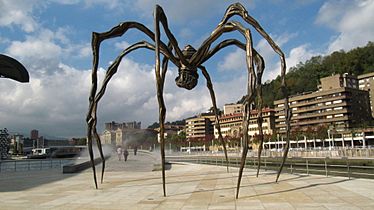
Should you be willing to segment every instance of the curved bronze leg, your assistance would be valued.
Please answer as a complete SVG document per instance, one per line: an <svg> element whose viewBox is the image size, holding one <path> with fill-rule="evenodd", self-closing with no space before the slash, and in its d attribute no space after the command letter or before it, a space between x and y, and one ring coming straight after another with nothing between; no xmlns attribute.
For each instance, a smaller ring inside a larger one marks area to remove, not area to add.
<svg viewBox="0 0 374 210"><path fill-rule="evenodd" d="M205 67L203 66L199 66L203 74L207 81L207 87L209 90L215 115L215 122L219 137L218 138L219 140L222 144L223 145L226 162L227 173L228 172L229 172L228 156L227 154L226 143L223 138L222 135L221 130L218 113L217 114L218 109L216 103L216 99L215 94L213 89L213 85L211 81L210 77Z"/></svg>

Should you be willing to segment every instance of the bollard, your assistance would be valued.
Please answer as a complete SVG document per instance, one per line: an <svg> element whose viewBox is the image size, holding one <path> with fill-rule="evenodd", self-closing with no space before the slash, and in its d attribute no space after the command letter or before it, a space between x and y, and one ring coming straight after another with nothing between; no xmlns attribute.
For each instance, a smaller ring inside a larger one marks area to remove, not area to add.
<svg viewBox="0 0 374 210"><path fill-rule="evenodd" d="M308 176L309 174L309 168L308 163L308 159L306 159L306 170Z"/></svg>
<svg viewBox="0 0 374 210"><path fill-rule="evenodd" d="M16 159L14 162L14 171L16 172L17 171L16 168Z"/></svg>

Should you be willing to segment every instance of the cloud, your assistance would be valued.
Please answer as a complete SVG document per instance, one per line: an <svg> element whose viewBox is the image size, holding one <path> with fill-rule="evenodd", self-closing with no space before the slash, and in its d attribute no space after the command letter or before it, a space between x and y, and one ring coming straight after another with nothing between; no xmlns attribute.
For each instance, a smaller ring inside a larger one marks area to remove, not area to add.
<svg viewBox="0 0 374 210"><path fill-rule="evenodd" d="M128 42L124 41L120 42L115 43L115 45L114 45L116 49L123 50L130 46L130 44Z"/></svg>
<svg viewBox="0 0 374 210"><path fill-rule="evenodd" d="M77 69L62 63L48 68L59 69L52 74L42 73L33 76L28 84L20 84L10 80L3 80L0 85L1 91L0 98L4 99L0 101L0 124L5 125L11 130L27 133L32 129L39 129L42 135L68 136L84 136L86 127L85 122L85 117L88 107L88 98L91 82L91 70ZM119 68L118 72L112 79L108 86L106 93L100 102L98 108L98 129L102 128L104 123L110 121L141 121L144 127L158 120L158 105L156 97L156 87L153 66L137 63L129 59L124 59ZM177 88L174 82L177 73L176 69L171 68L168 72L166 80L164 95L167 111L167 120L172 121L182 119L207 110L212 106L209 92L205 86L205 80L201 80L197 88L191 91ZM214 83L218 104L221 108L226 101L236 101L244 94L245 86L245 77L222 83ZM99 76L100 81L104 78L105 70L99 69ZM28 69L33 73L34 69Z"/></svg>
<svg viewBox="0 0 374 210"><path fill-rule="evenodd" d="M246 65L245 51L239 48L238 47L235 51L231 52L226 56L224 58L222 62L221 60L218 64L218 67L217 67L219 71L241 71L246 68L247 63Z"/></svg>
<svg viewBox="0 0 374 210"><path fill-rule="evenodd" d="M309 44L305 44L301 45L291 49L288 56L286 58L286 62L287 70L291 67L295 66L301 62L305 62L306 61L312 57L320 54L311 49ZM264 76L264 80L273 79L277 77L277 76L281 74L281 65L279 60L275 65L273 65L266 69L272 69L269 71L265 71Z"/></svg>
<svg viewBox="0 0 374 210"><path fill-rule="evenodd" d="M279 75L280 75L280 68L279 57L271 47L265 39L261 39L254 47L260 55L264 58L265 64L265 71L263 80L273 79ZM245 55L245 51L239 48L234 51L228 54L222 61L218 63L217 69L221 71L233 71L240 72L238 71L246 72L246 67L247 65ZM310 53L305 50L307 45L303 46L300 46L290 51L290 55L287 59L287 66L291 67L292 66L300 62L305 61L305 58L310 58L309 55ZM294 38L297 37L297 33L287 34L289 33L285 33L279 36L274 36L270 35L278 46L283 47L281 46L285 44ZM307 53L304 55L301 53ZM299 61L296 59L301 59Z"/></svg>
<svg viewBox="0 0 374 210"><path fill-rule="evenodd" d="M374 25L371 23L374 18L374 1L367 0L363 1L356 0L354 1L347 1L331 1L325 2L323 6L319 9L318 15L316 19L316 23L322 25L329 27L337 32L336 36L332 38L331 42L327 50L327 53L343 49L344 50L349 50L355 47L365 45L369 41L374 41Z"/></svg>
<svg viewBox="0 0 374 210"><path fill-rule="evenodd" d="M5 0L1 0L0 3L0 26L14 26L12 25L20 26L23 31L27 32L31 32L35 31L38 26L37 22L34 18L32 14L33 10L43 4L39 2L34 0L27 1L19 0L15 0L9 1Z"/></svg>
<svg viewBox="0 0 374 210"><path fill-rule="evenodd" d="M32 73L40 73L53 72L57 70L49 67L53 66L57 66L60 58L62 54L62 48L57 44L48 36L37 36L39 37L28 36L25 41L12 41L8 48L7 47L6 52L17 59L19 59L27 68L32 70Z"/></svg>

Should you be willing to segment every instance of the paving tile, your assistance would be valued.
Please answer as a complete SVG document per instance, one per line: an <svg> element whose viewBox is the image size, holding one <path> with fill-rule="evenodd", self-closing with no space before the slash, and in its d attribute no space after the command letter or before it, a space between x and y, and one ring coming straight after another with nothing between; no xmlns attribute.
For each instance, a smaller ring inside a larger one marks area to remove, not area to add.
<svg viewBox="0 0 374 210"><path fill-rule="evenodd" d="M246 169L243 174L240 191L239 198L235 199L238 169L232 167L228 174L225 167L193 164L173 164L171 170L167 171L167 197L163 196L160 172L130 171L125 172L117 170L108 171L104 178L104 183L99 185L99 190L94 189L92 179L92 173L88 171L72 175L66 175L57 170L30 172L24 174L14 173L8 176L0 176L0 209L116 209L194 209L239 209L306 209L310 210L331 209L374 209L374 180L360 179L349 179L338 177L328 177L316 175L304 176L296 174L282 174L279 182L275 183L275 173L270 171L262 171L257 179L254 170ZM35 186L33 182L41 183Z"/></svg>

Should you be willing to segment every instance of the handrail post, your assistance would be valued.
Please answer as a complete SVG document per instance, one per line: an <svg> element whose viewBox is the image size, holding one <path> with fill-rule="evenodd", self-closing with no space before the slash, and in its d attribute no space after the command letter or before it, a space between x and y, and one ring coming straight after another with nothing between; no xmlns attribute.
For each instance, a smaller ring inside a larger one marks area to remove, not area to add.
<svg viewBox="0 0 374 210"><path fill-rule="evenodd" d="M264 158L264 169L266 172L267 168L267 160L265 156Z"/></svg>
<svg viewBox="0 0 374 210"><path fill-rule="evenodd" d="M349 179L351 179L351 175L350 168L349 158L347 157L345 157L341 158L346 160L347 168L347 174Z"/></svg>
<svg viewBox="0 0 374 210"><path fill-rule="evenodd" d="M293 174L293 158L291 158L290 165L291 174Z"/></svg>
<svg viewBox="0 0 374 210"><path fill-rule="evenodd" d="M327 159L329 159L329 157L325 157L325 161L324 159L325 164L325 168L326 178L328 176L328 172L327 163Z"/></svg>

